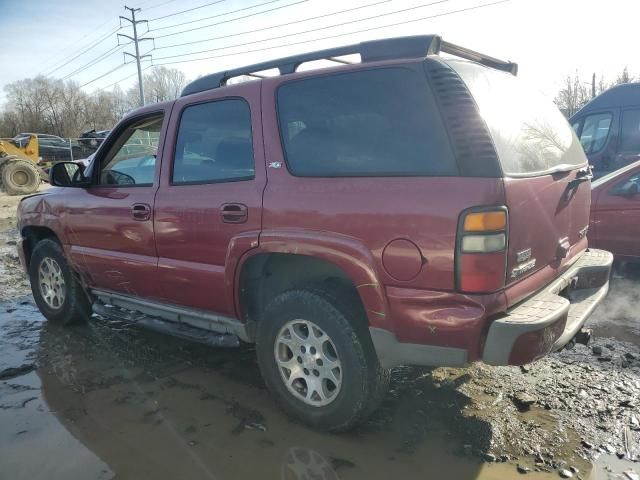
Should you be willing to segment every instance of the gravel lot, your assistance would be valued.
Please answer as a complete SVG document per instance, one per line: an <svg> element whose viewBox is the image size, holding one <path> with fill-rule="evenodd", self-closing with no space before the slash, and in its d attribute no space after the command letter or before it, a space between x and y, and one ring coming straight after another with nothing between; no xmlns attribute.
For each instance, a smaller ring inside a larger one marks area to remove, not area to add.
<svg viewBox="0 0 640 480"><path fill-rule="evenodd" d="M621 278L614 278L610 294L589 323L596 335L588 345L578 344L523 368L474 365L465 369L439 369L397 368L393 373L392 387L381 409L356 431L341 435L321 435L292 422L280 412L262 385L251 345L237 350L216 350L98 319L85 326L65 330L46 324L34 306L15 251L15 209L19 198L0 195L0 463L12 478L38 478L44 470L49 478L236 478L294 478L446 478L506 479L525 474L533 478L638 479L640 451L640 317L636 306L639 298L640 269L629 268Z"/></svg>

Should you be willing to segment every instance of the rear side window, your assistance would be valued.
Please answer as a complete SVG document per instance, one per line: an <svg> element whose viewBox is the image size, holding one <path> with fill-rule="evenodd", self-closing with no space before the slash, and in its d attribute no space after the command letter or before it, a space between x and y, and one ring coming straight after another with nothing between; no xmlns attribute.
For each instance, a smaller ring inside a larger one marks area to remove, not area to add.
<svg viewBox="0 0 640 480"><path fill-rule="evenodd" d="M278 114L288 168L293 175L300 176L334 177L381 176L440 176L455 175L457 171L445 130L423 74L407 68L385 68L311 78L283 84L278 90Z"/></svg>
<svg viewBox="0 0 640 480"><path fill-rule="evenodd" d="M229 99L187 106L182 113L176 144L172 177L172 184L185 184L210 183L247 180L254 178L255 171L252 144L250 110L246 101L239 99Z"/></svg>
<svg viewBox="0 0 640 480"><path fill-rule="evenodd" d="M586 117L584 121L584 125L581 132L580 141L586 153L590 154L600 151L604 146L608 137L612 119L612 113L598 113Z"/></svg>
<svg viewBox="0 0 640 480"><path fill-rule="evenodd" d="M519 176L541 175L558 168L563 169L585 165L587 161L583 150L572 128L554 104L533 89L526 88L522 81L510 74L467 61L449 60L447 62L460 76L468 87L489 130L493 139L503 171L506 175Z"/></svg>
<svg viewBox="0 0 640 480"><path fill-rule="evenodd" d="M618 150L620 152L633 152L635 153L640 152L640 109L632 109L623 111L621 137Z"/></svg>

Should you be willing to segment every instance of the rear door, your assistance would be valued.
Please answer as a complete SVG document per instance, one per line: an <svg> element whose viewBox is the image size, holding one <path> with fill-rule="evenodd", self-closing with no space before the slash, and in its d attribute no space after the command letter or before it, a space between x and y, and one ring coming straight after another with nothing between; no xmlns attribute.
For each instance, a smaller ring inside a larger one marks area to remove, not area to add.
<svg viewBox="0 0 640 480"><path fill-rule="evenodd" d="M163 166L161 185L156 198L155 217L156 242L159 259L159 271L158 282L163 300L172 304L234 316L233 287L225 282L225 272L228 264L233 264L234 257L257 245L261 227L262 194L266 181L260 123L260 82L249 82L233 87L233 94L228 93L228 88L213 90L177 100L173 111L167 152Z"/></svg>
<svg viewBox="0 0 640 480"><path fill-rule="evenodd" d="M573 257L586 248L586 234L589 221L590 191L585 154L573 130L555 106L548 100L523 86L520 80L512 75L464 61L449 61L461 76L469 88L490 131L503 169L506 204L508 208L508 230L507 285L515 283L539 271L544 272L538 275L539 282L528 282L530 291L521 292L521 297L543 286Z"/></svg>

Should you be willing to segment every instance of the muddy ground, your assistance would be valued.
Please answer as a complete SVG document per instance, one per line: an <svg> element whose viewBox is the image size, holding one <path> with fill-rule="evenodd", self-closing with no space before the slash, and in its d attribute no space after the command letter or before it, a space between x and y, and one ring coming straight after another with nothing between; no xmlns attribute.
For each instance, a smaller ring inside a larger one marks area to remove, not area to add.
<svg viewBox="0 0 640 480"><path fill-rule="evenodd" d="M611 293L589 322L597 335L588 346L578 344L524 368L475 365L465 369L395 368L391 389L379 411L366 423L349 434L323 435L300 425L283 415L262 385L252 346L233 350L212 349L100 319L83 326L64 329L45 323L34 305L15 252L15 197L0 197L0 478L23 479L178 479L342 479L435 478L470 479L545 478L636 479L640 468L640 317L638 310L640 269L630 269L613 281Z"/></svg>

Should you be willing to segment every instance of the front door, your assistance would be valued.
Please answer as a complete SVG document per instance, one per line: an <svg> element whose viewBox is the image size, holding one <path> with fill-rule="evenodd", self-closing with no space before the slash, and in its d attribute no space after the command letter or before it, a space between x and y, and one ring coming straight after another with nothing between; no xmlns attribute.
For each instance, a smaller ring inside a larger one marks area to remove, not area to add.
<svg viewBox="0 0 640 480"><path fill-rule="evenodd" d="M95 160L92 174L92 185L86 189L68 189L68 206L65 210L63 221L70 244L71 260L92 287L142 297L151 298L156 296L156 281L157 257L155 248L153 222L153 205L159 179L159 139L163 137L163 126L166 122L164 111L144 115L120 126Z"/></svg>
<svg viewBox="0 0 640 480"><path fill-rule="evenodd" d="M233 259L257 245L261 226L262 194L266 180L260 123L260 84L250 82L235 90L232 98L225 97L223 89L215 90L178 100L175 105L167 139L167 160L163 169L155 206L155 227L158 258L158 277L161 283L161 295L167 303L233 316L233 286L225 282L225 272Z"/></svg>
<svg viewBox="0 0 640 480"><path fill-rule="evenodd" d="M640 188L640 173L628 173L607 190L602 191L598 196L592 216L597 240L597 247L610 251L618 257L640 257L640 193L637 193Z"/></svg>

